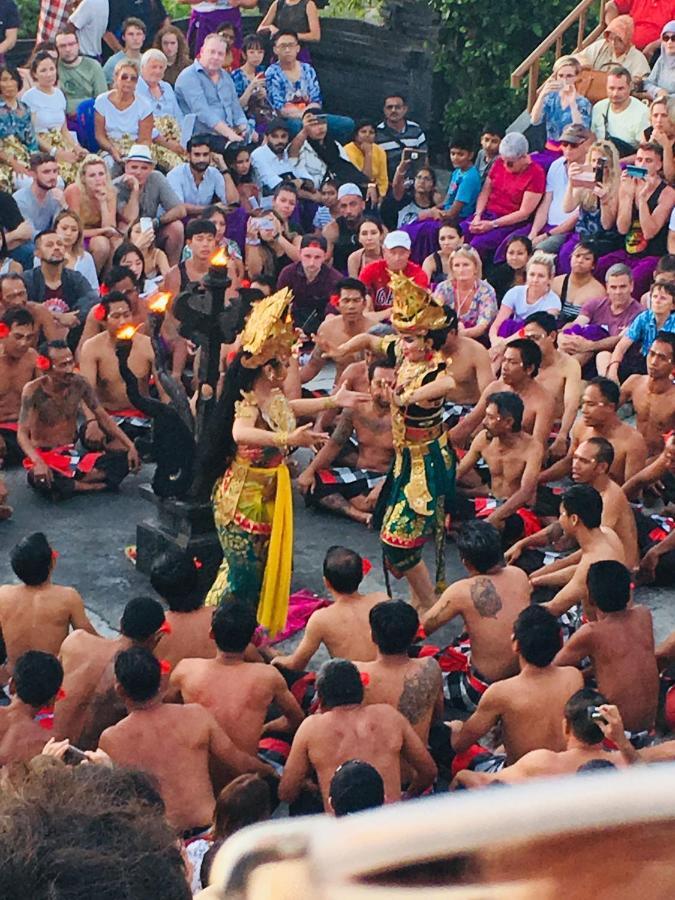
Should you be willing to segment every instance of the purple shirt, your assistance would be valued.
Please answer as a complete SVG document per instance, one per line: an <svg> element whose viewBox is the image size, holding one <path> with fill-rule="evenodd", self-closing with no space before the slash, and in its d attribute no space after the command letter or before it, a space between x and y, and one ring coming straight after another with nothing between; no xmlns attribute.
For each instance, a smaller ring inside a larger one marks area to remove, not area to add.
<svg viewBox="0 0 675 900"><path fill-rule="evenodd" d="M638 301L633 299L623 312L618 315L614 315L611 310L609 299L605 298L595 298L586 302L581 309L580 315L589 319L589 324L594 324L605 328L609 336L617 336L628 326L643 309Z"/></svg>
<svg viewBox="0 0 675 900"><path fill-rule="evenodd" d="M277 283L277 291L287 286L293 293L293 300L291 306L292 317L295 325L302 327L310 314L316 311L319 316L314 318L309 331L315 332L325 315L325 308L329 299L336 291L337 283L344 277L340 272L333 268L323 264L316 278L308 283L301 261L287 265L281 270Z"/></svg>

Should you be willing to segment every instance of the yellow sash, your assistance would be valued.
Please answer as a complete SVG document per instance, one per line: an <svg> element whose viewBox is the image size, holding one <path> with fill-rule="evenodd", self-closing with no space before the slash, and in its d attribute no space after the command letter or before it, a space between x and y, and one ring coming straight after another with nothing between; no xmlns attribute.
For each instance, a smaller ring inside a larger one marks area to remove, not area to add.
<svg viewBox="0 0 675 900"><path fill-rule="evenodd" d="M258 622L274 636L285 627L288 610L292 568L293 542L293 519L291 481L288 468L284 463L273 470L265 470L276 473L276 496L267 558L257 613Z"/></svg>

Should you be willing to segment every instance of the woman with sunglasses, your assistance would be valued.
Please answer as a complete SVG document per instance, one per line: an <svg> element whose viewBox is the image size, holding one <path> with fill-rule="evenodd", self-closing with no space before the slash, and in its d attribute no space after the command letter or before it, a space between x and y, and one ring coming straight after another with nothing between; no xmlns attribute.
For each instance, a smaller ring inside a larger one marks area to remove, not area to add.
<svg viewBox="0 0 675 900"><path fill-rule="evenodd" d="M116 167L121 171L122 160L133 144L139 143L152 146L153 116L151 106L147 99L136 95L136 89L139 77L139 71L135 63L128 60L121 60L115 65L112 90L99 95L95 101L95 135L107 164L112 169Z"/></svg>
<svg viewBox="0 0 675 900"><path fill-rule="evenodd" d="M645 90L650 98L671 97L675 94L675 20L670 20L663 28L661 34L661 52L649 75L645 81Z"/></svg>
<svg viewBox="0 0 675 900"><path fill-rule="evenodd" d="M577 93L576 82L581 72L581 65L574 56L563 56L554 63L552 76L541 86L539 94L530 114L532 124L537 125L544 121L547 139L544 150L533 155L533 159L546 169L561 155L560 141L562 132L565 127L572 124L578 124L590 127L592 107L590 101Z"/></svg>

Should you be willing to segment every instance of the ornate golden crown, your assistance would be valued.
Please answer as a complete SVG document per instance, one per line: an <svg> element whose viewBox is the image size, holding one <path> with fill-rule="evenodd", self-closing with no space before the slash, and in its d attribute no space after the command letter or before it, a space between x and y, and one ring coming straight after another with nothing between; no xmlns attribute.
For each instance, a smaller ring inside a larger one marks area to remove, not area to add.
<svg viewBox="0 0 675 900"><path fill-rule="evenodd" d="M391 273L390 282L393 291L392 324L398 332L410 334L422 334L432 330L443 328L447 323L447 317L443 305L433 298L429 291L419 285L409 278L400 273Z"/></svg>
<svg viewBox="0 0 675 900"><path fill-rule="evenodd" d="M286 287L270 296L255 302L249 315L241 336L241 349L251 356L242 360L242 365L248 368L256 368L276 358L282 358L289 355L296 336L290 313L290 304L293 298L292 292Z"/></svg>

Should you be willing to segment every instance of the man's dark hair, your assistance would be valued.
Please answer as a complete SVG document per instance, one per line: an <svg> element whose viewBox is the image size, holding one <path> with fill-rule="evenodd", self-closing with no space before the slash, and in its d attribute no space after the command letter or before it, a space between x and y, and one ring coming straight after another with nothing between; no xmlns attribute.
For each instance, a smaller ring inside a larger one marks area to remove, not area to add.
<svg viewBox="0 0 675 900"><path fill-rule="evenodd" d="M385 798L383 779L377 770L369 763L359 760L350 760L338 766L331 780L329 790L329 796L334 815L338 817L382 806Z"/></svg>
<svg viewBox="0 0 675 900"><path fill-rule="evenodd" d="M322 707L330 708L363 703L364 690L359 671L353 663L345 659L335 658L323 664L317 676L316 687Z"/></svg>
<svg viewBox="0 0 675 900"><path fill-rule="evenodd" d="M589 529L600 527L603 507L603 501L599 492L591 486L586 484L575 484L564 493L561 503L568 515L577 515L582 524Z"/></svg>
<svg viewBox="0 0 675 900"><path fill-rule="evenodd" d="M70 349L66 341L62 339L55 339L50 341L45 345L46 353L47 357L51 359L52 351L69 350Z"/></svg>
<svg viewBox="0 0 675 900"><path fill-rule="evenodd" d="M155 697L159 690L161 678L161 669L159 661L148 648L137 646L118 652L115 658L114 667L115 676L127 697L136 702L144 702Z"/></svg>
<svg viewBox="0 0 675 900"><path fill-rule="evenodd" d="M666 253L659 258L654 272L654 276L663 273L675 273L675 254ZM0 74L2 74L3 69L0 69Z"/></svg>
<svg viewBox="0 0 675 900"><path fill-rule="evenodd" d="M140 18L132 16L128 16L122 23L121 30L121 35L124 36L125 31L130 27L136 27L143 31L144 34L147 34L147 27L145 23Z"/></svg>
<svg viewBox="0 0 675 900"><path fill-rule="evenodd" d="M573 694L565 705L564 714L574 736L579 740L588 745L593 745L601 742L604 738L602 731L590 716L590 709L607 703L606 699L599 691L589 688L583 688Z"/></svg>
<svg viewBox="0 0 675 900"><path fill-rule="evenodd" d="M408 102L406 97L402 93L396 92L385 95L383 103L386 104L387 100L394 99L400 99L405 106L408 106Z"/></svg>
<svg viewBox="0 0 675 900"><path fill-rule="evenodd" d="M597 260L598 256L598 250L595 244L590 240L580 240L575 248L575 250L580 247L584 249L587 252L593 255L594 260Z"/></svg>
<svg viewBox="0 0 675 900"><path fill-rule="evenodd" d="M193 558L187 553L176 550L171 550L161 554L153 561L150 573L150 582L153 588L168 605L171 611L180 612L189 612L199 609L203 604L203 598L197 588L198 584L198 573Z"/></svg>
<svg viewBox="0 0 675 900"><path fill-rule="evenodd" d="M626 566L616 560L603 560L590 564L587 575L587 586L589 598L601 611L606 613L617 612L625 609L630 601L631 595L631 576Z"/></svg>
<svg viewBox="0 0 675 900"><path fill-rule="evenodd" d="M542 359L542 353L536 342L526 338L518 338L507 343L507 349L514 348L520 351L521 358L524 369L532 369L530 378L534 379L538 375Z"/></svg>
<svg viewBox="0 0 675 900"><path fill-rule="evenodd" d="M596 772L602 770L615 770L617 767L611 760L598 758L599 759L592 759L580 766L576 771L577 774L582 774L590 772Z"/></svg>
<svg viewBox="0 0 675 900"><path fill-rule="evenodd" d="M121 618L120 629L123 635L135 641L141 642L146 640L157 632L165 620L164 610L159 602L152 597L142 596L131 599L126 605Z"/></svg>
<svg viewBox="0 0 675 900"><path fill-rule="evenodd" d="M594 436L586 440L594 449L594 457L596 462L606 464L608 472L614 462L615 454L613 445L606 438Z"/></svg>
<svg viewBox="0 0 675 900"><path fill-rule="evenodd" d="M30 169L34 171L40 166L47 163L54 162L54 160L49 153L43 152L35 152L30 155L29 164ZM49 228L44 230L34 237L35 243L44 234L51 233L55 233L53 229Z"/></svg>
<svg viewBox="0 0 675 900"><path fill-rule="evenodd" d="M21 655L16 662L12 676L17 695L22 702L34 708L41 708L54 699L62 684L64 672L60 661L52 654L40 651L31 650Z"/></svg>
<svg viewBox="0 0 675 900"><path fill-rule="evenodd" d="M516 433L520 431L522 427L522 419L524 412L524 405L520 396L511 391L499 391L488 396L487 401L487 405L492 404L496 406L499 415L503 417L511 417L513 421L512 431Z"/></svg>
<svg viewBox="0 0 675 900"><path fill-rule="evenodd" d="M326 239L323 235L307 234L302 236L300 247L301 249L313 246L317 246L321 250L326 253L328 249L328 245Z"/></svg>
<svg viewBox="0 0 675 900"><path fill-rule="evenodd" d="M663 148L660 144L655 141L644 141L639 144L637 149L639 150L652 152L656 155L662 163L664 154Z"/></svg>
<svg viewBox="0 0 675 900"><path fill-rule="evenodd" d="M608 75L624 78L630 85L632 82L632 76L630 71L626 68L620 65L616 65L609 69Z"/></svg>
<svg viewBox="0 0 675 900"><path fill-rule="evenodd" d="M555 318L552 314L545 311L538 311L531 314L525 319L525 325L532 323L540 326L544 330L547 335L557 331L557 322Z"/></svg>
<svg viewBox="0 0 675 900"><path fill-rule="evenodd" d="M373 380L375 369L382 369L395 370L395 364L387 358L376 358L368 365L368 379L369 383Z"/></svg>
<svg viewBox="0 0 675 900"><path fill-rule="evenodd" d="M45 237L51 235L55 235L58 233L52 228L45 228L37 234L34 238L34 242L36 245ZM48 161L52 161L51 156Z"/></svg>
<svg viewBox="0 0 675 900"><path fill-rule="evenodd" d="M588 382L588 386L596 386L601 394L604 400L611 404L618 409L620 394L620 390L618 384L612 380L602 376L596 376Z"/></svg>
<svg viewBox="0 0 675 900"><path fill-rule="evenodd" d="M562 633L557 618L541 605L533 604L521 611L514 623L514 636L518 644L520 653L527 662L540 668L544 668L551 664L557 653L562 648Z"/></svg>
<svg viewBox="0 0 675 900"><path fill-rule="evenodd" d="M675 359L675 334L661 330L657 333L653 343L659 342L660 343L669 345L674 361Z"/></svg>
<svg viewBox="0 0 675 900"><path fill-rule="evenodd" d="M276 32L272 39L272 46L274 47L280 38L284 37L293 37L299 44L298 33L291 30L281 30Z"/></svg>
<svg viewBox="0 0 675 900"><path fill-rule="evenodd" d="M52 550L44 533L40 532L34 532L21 539L13 548L10 555L10 564L16 576L25 584L29 586L39 586L48 580L52 565Z"/></svg>
<svg viewBox="0 0 675 900"><path fill-rule="evenodd" d="M455 133L450 138L448 142L448 149L459 149L467 151L473 154L475 150L475 139L466 133Z"/></svg>
<svg viewBox="0 0 675 900"><path fill-rule="evenodd" d="M195 147L207 146L210 151L211 147L211 136L205 133L199 133L201 134L194 135L187 141L187 149L189 153Z"/></svg>
<svg viewBox="0 0 675 900"><path fill-rule="evenodd" d="M345 277L336 282L335 291L339 296L342 290L351 290L358 291L365 300L366 294L366 288L363 282L359 278Z"/></svg>
<svg viewBox="0 0 675 900"><path fill-rule="evenodd" d="M505 133L505 129L500 125L494 122L488 122L482 127L481 132L481 137L486 134L496 135L502 137Z"/></svg>
<svg viewBox="0 0 675 900"><path fill-rule="evenodd" d="M496 527L490 523L482 521L471 521L462 524L456 539L457 548L461 559L482 575L495 567L504 565L504 560L500 533Z"/></svg>
<svg viewBox="0 0 675 900"><path fill-rule="evenodd" d="M255 613L249 603L239 600L231 600L226 602L221 602L214 612L212 623L213 636L217 646L222 652L243 653L252 639L258 624Z"/></svg>
<svg viewBox="0 0 675 900"><path fill-rule="evenodd" d="M369 620L373 641L384 655L406 654L413 641L419 626L419 616L412 606L401 600L388 600L379 603L372 607L369 614Z"/></svg>
<svg viewBox="0 0 675 900"><path fill-rule="evenodd" d="M28 325L34 326L35 322L34 318L30 311L25 307L10 307L3 315L0 321L9 328L16 324L21 326Z"/></svg>
<svg viewBox="0 0 675 900"><path fill-rule="evenodd" d="M112 304L117 303L125 303L130 311L132 308L129 300L123 292L112 290L101 298L100 302L105 312L104 320L107 320L109 316Z"/></svg>
<svg viewBox="0 0 675 900"><path fill-rule="evenodd" d="M457 333L459 329L459 319L455 309L445 305L446 323L447 321L446 328L448 332Z"/></svg>
<svg viewBox="0 0 675 900"><path fill-rule="evenodd" d="M188 223L185 230L185 237L186 241L191 239L195 236L201 234L210 234L215 238L217 229L214 223L207 219L194 219L189 222Z"/></svg>
<svg viewBox="0 0 675 900"><path fill-rule="evenodd" d="M286 182L282 181L274 190L272 196L275 200L281 192L285 191L293 194L297 199L298 195L298 190L295 185L291 182Z"/></svg>
<svg viewBox="0 0 675 900"><path fill-rule="evenodd" d="M125 266L119 265L113 265L103 279L103 283L107 288L112 289L115 284L117 284L126 278L129 278L134 286L139 286L136 277L131 269ZM130 245L130 249L133 249L139 252L135 245ZM119 258L124 255L128 251L124 251Z"/></svg>
<svg viewBox="0 0 675 900"><path fill-rule="evenodd" d="M356 592L363 578L363 561L360 555L354 551L338 545L334 545L329 548L324 559L323 568L323 575L327 582L337 593L346 594L351 594Z"/></svg>

